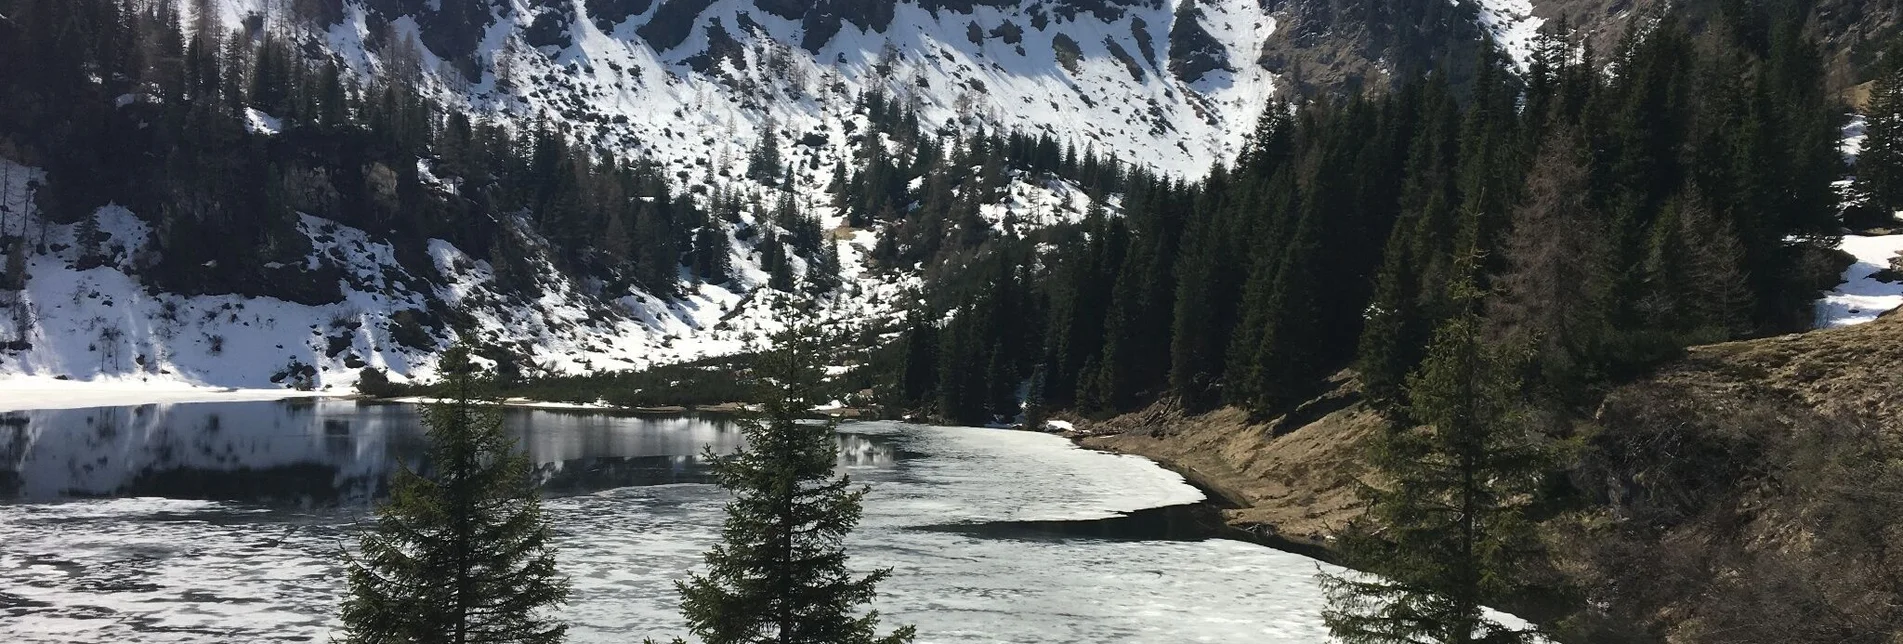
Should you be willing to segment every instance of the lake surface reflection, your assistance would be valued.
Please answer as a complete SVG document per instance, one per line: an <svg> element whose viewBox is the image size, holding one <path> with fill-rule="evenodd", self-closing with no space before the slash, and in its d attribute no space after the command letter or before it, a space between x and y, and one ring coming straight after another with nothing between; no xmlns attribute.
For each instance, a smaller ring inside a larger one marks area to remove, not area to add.
<svg viewBox="0 0 1903 644"><path fill-rule="evenodd" d="M386 493L389 479L401 468L426 468L427 442L416 405L336 400L180 404L16 412L0 415L0 495L16 500L39 502L70 498L153 497L315 507L364 504ZM629 486L710 482L703 447L726 453L742 445L741 434L730 418L715 416L638 416L509 407L505 412L505 426L519 437L535 465L535 476L550 494L577 494ZM893 458L863 437L843 436L846 459Z"/></svg>
<svg viewBox="0 0 1903 644"><path fill-rule="evenodd" d="M0 642L27 644L207 644L333 642L343 577L341 554L371 521L368 502L399 467L419 467L426 447L412 406L320 401L187 404L15 413L0 419ZM1064 644L1218 642L1305 644L1326 641L1314 560L1241 542L1203 538L1208 514L1194 511L1202 493L1147 460L1084 450L1057 436L1005 430L855 421L840 428L840 469L868 487L863 520L846 542L856 571L892 568L874 606L896 624L918 625L920 644ZM675 583L703 564L701 553L720 540L727 493L708 482L701 447L729 450L740 444L738 428L721 418L660 418L517 409L507 413L552 497L545 503L560 566L574 588L561 614L574 644L615 644L685 634Z"/></svg>

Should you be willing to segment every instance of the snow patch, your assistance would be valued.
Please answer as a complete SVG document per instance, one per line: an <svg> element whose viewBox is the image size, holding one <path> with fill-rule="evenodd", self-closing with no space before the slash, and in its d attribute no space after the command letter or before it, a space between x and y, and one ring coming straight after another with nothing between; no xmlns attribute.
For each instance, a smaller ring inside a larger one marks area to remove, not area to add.
<svg viewBox="0 0 1903 644"><path fill-rule="evenodd" d="M277 118L255 108L247 107L245 111L247 128L252 132L268 136L276 135L282 132L283 128L281 119Z"/></svg>
<svg viewBox="0 0 1903 644"><path fill-rule="evenodd" d="M1903 305L1903 281L1881 281L1876 275L1890 266L1890 260L1903 251L1903 234L1876 236L1845 236L1840 247L1857 259L1843 274L1843 282L1816 302L1814 309L1817 328L1834 328L1873 321L1881 314Z"/></svg>
<svg viewBox="0 0 1903 644"><path fill-rule="evenodd" d="M1479 22L1489 32L1495 43L1510 59L1517 70L1525 71L1531 61L1535 42L1545 19L1533 16L1533 3L1529 0L1477 0Z"/></svg>
<svg viewBox="0 0 1903 644"><path fill-rule="evenodd" d="M1849 120L1841 129L1839 149L1846 163L1854 164L1860 153L1867 137L1866 130L1867 123L1866 117L1860 114L1852 114Z"/></svg>

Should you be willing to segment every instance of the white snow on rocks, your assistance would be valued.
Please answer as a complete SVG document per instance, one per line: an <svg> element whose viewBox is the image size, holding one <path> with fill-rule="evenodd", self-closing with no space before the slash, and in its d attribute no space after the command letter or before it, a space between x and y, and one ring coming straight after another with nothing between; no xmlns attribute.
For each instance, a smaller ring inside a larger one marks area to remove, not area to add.
<svg viewBox="0 0 1903 644"><path fill-rule="evenodd" d="M282 121L278 118L251 107L245 108L246 124L249 130L255 133L266 135L275 135L281 133L283 129Z"/></svg>
<svg viewBox="0 0 1903 644"><path fill-rule="evenodd" d="M1526 70L1532 58L1534 44L1544 20L1533 15L1533 2L1529 0L1477 0L1480 24L1492 35L1495 42L1507 55L1517 69Z"/></svg>
<svg viewBox="0 0 1903 644"><path fill-rule="evenodd" d="M403 269L391 244L355 228L306 214L297 224L313 249L299 268L339 270L343 302L315 305L235 295L184 296L150 291L137 276L144 257L153 251L150 227L125 208L110 205L95 212L104 264L81 269L74 225L40 220L27 197L29 182L43 181L44 173L0 158L0 203L24 211L34 235L46 238L46 253L29 251L26 289L0 292L0 341L19 344L0 349L0 408L57 408L150 396L150 401L251 398L269 395L220 390L301 388L347 394L364 366L386 370L397 381L433 378L437 351L454 339L440 328L420 340L399 341L402 320L430 309L432 299L466 307L475 325L467 339L520 348L530 375L629 369L735 353L762 346L792 318L783 311L797 303L808 307L802 319L826 326L855 325L896 315L901 293L916 286L917 277L872 273L865 258L877 236L865 231L834 241L841 253L844 287L820 296L783 294L763 287L768 278L748 246L734 245L735 278L720 285L683 280L684 296L670 300L646 292L602 293L577 284L539 257L531 259L541 295L526 302L497 291L491 267L442 240L430 240L427 251L444 283L429 283ZM519 223L531 243L540 242Z"/></svg>

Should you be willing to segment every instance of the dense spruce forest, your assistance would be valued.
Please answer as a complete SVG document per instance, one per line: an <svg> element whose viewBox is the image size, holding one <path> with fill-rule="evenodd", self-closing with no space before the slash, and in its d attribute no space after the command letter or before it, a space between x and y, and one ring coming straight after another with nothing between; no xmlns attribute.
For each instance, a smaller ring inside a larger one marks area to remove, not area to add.
<svg viewBox="0 0 1903 644"><path fill-rule="evenodd" d="M1465 307L1480 307L1490 340L1524 347L1526 393L1562 407L1687 345L1806 329L1815 292L1836 282L1828 236L1839 229L1834 181L1845 172L1836 144L1843 109L1823 90L1819 51L1802 31L1803 13L1789 3L1740 4L1693 29L1673 11L1636 22L1614 51L1594 51L1559 25L1543 38L1522 75L1498 57L1485 57L1460 87L1446 81L1458 70L1442 69L1388 92L1327 98L1266 113L1241 158L1196 184L1134 174L1121 184L1119 209L1095 209L1078 225L995 245L963 281L940 280L936 309L918 314L895 351L894 401L965 424L1014 417L1027 405L1102 413L1132 409L1174 395L1194 411L1228 403L1273 416L1306 401L1335 370L1355 367L1370 399L1391 410L1400 405L1405 377L1419 366L1435 328ZM1468 279L1488 296L1457 305L1447 286Z"/></svg>

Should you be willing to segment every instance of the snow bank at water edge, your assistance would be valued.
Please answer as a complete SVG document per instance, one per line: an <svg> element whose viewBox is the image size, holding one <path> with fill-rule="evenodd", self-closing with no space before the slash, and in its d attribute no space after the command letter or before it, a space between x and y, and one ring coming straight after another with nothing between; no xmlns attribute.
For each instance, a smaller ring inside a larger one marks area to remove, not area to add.
<svg viewBox="0 0 1903 644"><path fill-rule="evenodd" d="M30 410L49 410L173 403L257 401L326 396L334 394L284 389L211 387L178 380L119 378L83 382L42 377L0 376L0 413Z"/></svg>

